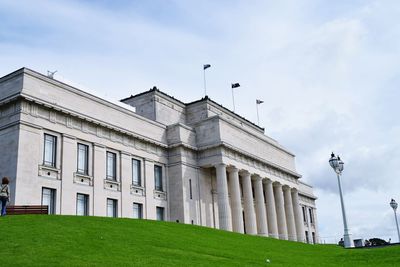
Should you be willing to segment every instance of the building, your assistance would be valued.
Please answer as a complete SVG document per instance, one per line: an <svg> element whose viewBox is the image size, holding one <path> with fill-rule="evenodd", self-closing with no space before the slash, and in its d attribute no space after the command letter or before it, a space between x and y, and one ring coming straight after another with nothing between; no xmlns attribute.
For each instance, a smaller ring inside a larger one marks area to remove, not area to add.
<svg viewBox="0 0 400 267"><path fill-rule="evenodd" d="M271 138L265 135L263 129L206 97L200 100L186 104L154 88L149 91L121 100L122 104L113 103L26 68L22 68L0 79L0 176L11 176L11 203L17 205L49 205L49 213L71 215L89 215L154 219L206 226L242 233L315 243L318 239L316 208L312 187L300 181L301 175L296 172L294 155Z"/></svg>

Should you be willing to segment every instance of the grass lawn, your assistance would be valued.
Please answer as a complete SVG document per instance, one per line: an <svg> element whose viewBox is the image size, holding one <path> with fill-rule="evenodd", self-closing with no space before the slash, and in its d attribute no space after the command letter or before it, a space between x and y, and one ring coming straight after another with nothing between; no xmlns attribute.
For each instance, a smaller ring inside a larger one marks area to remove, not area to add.
<svg viewBox="0 0 400 267"><path fill-rule="evenodd" d="M400 246L371 249L344 249L334 245L312 245L244 235L195 226L164 222L115 218L35 215L25 216L8 216L0 218L0 266L322 266L400 266ZM270 263L266 263L266 259L270 259Z"/></svg>

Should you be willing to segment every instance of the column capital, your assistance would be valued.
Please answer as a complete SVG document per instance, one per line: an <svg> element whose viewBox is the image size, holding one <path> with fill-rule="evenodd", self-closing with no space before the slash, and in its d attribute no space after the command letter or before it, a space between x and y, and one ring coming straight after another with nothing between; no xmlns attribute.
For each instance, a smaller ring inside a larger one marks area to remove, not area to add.
<svg viewBox="0 0 400 267"><path fill-rule="evenodd" d="M256 174L252 175L253 180L256 181L262 181L263 179L260 175Z"/></svg>
<svg viewBox="0 0 400 267"><path fill-rule="evenodd" d="M266 184L271 184L274 182L270 179L268 178L264 178L266 179L263 179L263 183Z"/></svg>
<svg viewBox="0 0 400 267"><path fill-rule="evenodd" d="M297 193L298 195L299 191L297 188L291 188L291 192L293 193Z"/></svg>
<svg viewBox="0 0 400 267"><path fill-rule="evenodd" d="M240 173L242 176L247 176L245 177L250 176L250 172L246 170L241 170Z"/></svg>
<svg viewBox="0 0 400 267"><path fill-rule="evenodd" d="M278 182L273 182L273 187L282 188L282 184Z"/></svg>
<svg viewBox="0 0 400 267"><path fill-rule="evenodd" d="M226 164L222 162L218 163L216 163L213 165L216 169L218 166L222 166L226 167Z"/></svg>
<svg viewBox="0 0 400 267"><path fill-rule="evenodd" d="M231 165L227 167L228 174L229 173L236 173L234 172L238 173L239 171L239 169L234 166Z"/></svg>
<svg viewBox="0 0 400 267"><path fill-rule="evenodd" d="M291 189L291 187L287 185L282 185L282 189L285 191L290 191Z"/></svg>

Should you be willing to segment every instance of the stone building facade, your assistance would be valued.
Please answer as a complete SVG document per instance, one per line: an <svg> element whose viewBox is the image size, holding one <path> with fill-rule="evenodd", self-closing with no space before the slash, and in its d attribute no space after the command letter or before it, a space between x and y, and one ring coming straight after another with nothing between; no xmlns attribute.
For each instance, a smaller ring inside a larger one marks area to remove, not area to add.
<svg viewBox="0 0 400 267"><path fill-rule="evenodd" d="M206 97L191 103L184 103L154 88L146 92L121 100L121 104L113 103L26 68L22 68L0 79L0 176L11 176L11 203L17 205L49 205L49 213L71 215L86 215L154 219L206 226L236 232L313 243L318 242L318 233L315 200L312 187L300 181L301 175L296 172L294 155L273 139L264 134L264 130Z"/></svg>

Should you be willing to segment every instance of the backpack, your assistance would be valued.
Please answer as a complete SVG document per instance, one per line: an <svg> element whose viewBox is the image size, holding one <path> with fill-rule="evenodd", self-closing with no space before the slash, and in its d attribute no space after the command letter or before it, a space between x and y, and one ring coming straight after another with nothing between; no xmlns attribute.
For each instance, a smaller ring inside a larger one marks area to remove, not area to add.
<svg viewBox="0 0 400 267"><path fill-rule="evenodd" d="M1 188L0 193L0 197L8 197L8 185L6 184L4 185L2 185Z"/></svg>

